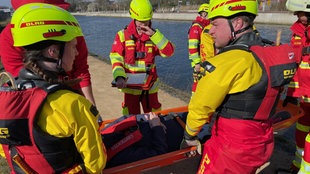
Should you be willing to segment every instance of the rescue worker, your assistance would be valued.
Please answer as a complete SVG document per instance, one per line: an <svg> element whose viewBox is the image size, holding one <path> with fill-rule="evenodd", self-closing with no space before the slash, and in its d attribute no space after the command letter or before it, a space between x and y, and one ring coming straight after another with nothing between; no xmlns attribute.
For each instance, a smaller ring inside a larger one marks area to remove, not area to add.
<svg viewBox="0 0 310 174"><path fill-rule="evenodd" d="M201 42L200 45L200 49L201 61L203 62L208 59L214 57L215 55L215 54L219 51L215 48L214 43L212 36L209 33L209 31L212 25L210 24L204 28L202 33L201 34L200 38ZM260 34L259 33L254 25L252 30L258 34ZM204 69L199 68L202 70ZM202 68L204 68L203 65ZM203 72L202 74L204 74Z"/></svg>
<svg viewBox="0 0 310 174"><path fill-rule="evenodd" d="M64 73L72 71L74 60L78 54L77 46L77 38L83 36L82 31L78 22L70 13L59 7L53 5L42 3L29 3L18 8L14 13L10 24L15 47L22 48L25 52L25 63L24 68L20 72L16 81L18 88L17 90L1 91L1 109L0 122L2 130L7 130L8 136L1 136L0 142L3 146L7 160L13 173L100 173L105 166L107 157L105 148L102 142L97 121L99 114L95 106L83 96L70 90L69 85L80 82L79 80L63 78Z"/></svg>
<svg viewBox="0 0 310 174"><path fill-rule="evenodd" d="M192 23L190 28L188 32L188 44L189 58L191 61L191 66L193 69L193 79L194 81L192 87L192 94L195 92L198 81L201 77L202 76L200 73L202 60L200 52L200 38L203 30L206 26L210 24L210 20L207 19L208 15L209 5L208 3L203 3L198 9L198 14L199 14L196 18Z"/></svg>
<svg viewBox="0 0 310 174"><path fill-rule="evenodd" d="M304 112L304 116L298 119L296 124L295 137L296 148L295 157L292 163L292 173L297 173L300 167L301 167L300 173L309 173L310 161L310 154L309 150L310 146L310 91L309 83L310 75L310 69L308 68L310 65L310 35L308 34L310 30L310 0L288 0L286 3L286 8L291 11L296 15L298 19L290 28L292 32L291 39L290 43L296 51L298 68L293 80L288 86L287 95L285 102L289 102L300 105Z"/></svg>
<svg viewBox="0 0 310 174"><path fill-rule="evenodd" d="M87 46L83 36L77 38L78 42L77 48L79 51L79 55L76 57L72 71L67 73L69 78L73 79L81 77L82 81L74 86L74 89L78 90L89 100L95 105L95 101L92 90L91 81L91 77L88 69L89 67L87 62L88 52ZM13 41L11 31L11 25L7 25L0 35L0 55L2 63L6 71L11 73L15 77L17 77L20 70L23 66L23 48L19 47L13 47ZM41 3L46 3L56 5L66 10L71 6L63 0L11 0L11 5L15 10L24 4L36 2Z"/></svg>
<svg viewBox="0 0 310 174"><path fill-rule="evenodd" d="M279 66L275 66L279 73L266 71L273 65L267 65L266 60L270 60L269 53L261 53L265 48L261 37L254 32L252 27L258 10L258 5L256 0L212 0L210 4L208 16L212 25L209 32L214 40L215 47L219 49L219 53L207 61L206 71L206 75L201 78L198 84L196 92L192 97L189 104L189 112L186 122L186 129L184 133L184 138L181 144L181 148L192 146L197 146L197 150L187 155L193 155L200 152L200 143L196 137L202 126L209 122L212 116L214 121L212 129L211 138L204 143L204 148L199 168L197 173L211 173L224 174L228 173L243 174L254 174L258 168L266 162L270 157L274 148L273 131L269 118L275 108L282 85L288 83L293 74L286 76L283 75L284 71L293 71L296 67L293 57L293 51L288 45L284 45L282 52L285 56L278 56L280 60L276 62L287 60L288 64L284 63ZM277 79L278 76L281 82L273 85L273 80ZM269 47L276 50L279 47Z"/></svg>
<svg viewBox="0 0 310 174"><path fill-rule="evenodd" d="M130 4L130 8L129 12L132 19L133 19L126 28L121 30L117 33L111 49L110 56L112 67L112 72L116 85L124 95L124 102L122 103L123 115L132 114L140 114L140 104L141 102L145 114L152 111L157 111L161 109L161 104L158 99L159 80L157 76L155 60L155 56L160 56L164 58L172 56L174 53L174 46L158 29L154 29L151 21L153 12L151 3L147 0L132 0ZM145 73L154 77L154 84L150 86L150 88L144 90L129 88L126 81L127 77L126 73L129 74L139 74Z"/></svg>

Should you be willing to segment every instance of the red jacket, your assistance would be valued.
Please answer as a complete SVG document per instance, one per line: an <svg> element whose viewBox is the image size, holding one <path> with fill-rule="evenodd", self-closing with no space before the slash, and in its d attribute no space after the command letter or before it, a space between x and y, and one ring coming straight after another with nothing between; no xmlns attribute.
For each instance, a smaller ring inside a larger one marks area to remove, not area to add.
<svg viewBox="0 0 310 174"><path fill-rule="evenodd" d="M304 96L304 100L309 103L310 95L310 69L308 68L310 65L310 36L307 37L305 34L305 31L309 30L309 25L308 27L304 25L300 22L296 21L291 27L292 34L291 41L290 41L296 55L299 66L293 80L292 81L289 85L288 91L287 94L289 96L299 97ZM301 51L306 49L308 47L309 51L307 52L308 53Z"/></svg>
<svg viewBox="0 0 310 174"><path fill-rule="evenodd" d="M0 39L0 55L2 63L6 71L11 73L14 77L17 77L20 70L23 66L23 48L19 47L14 47L13 44L13 40L11 30L11 25L7 25L3 31L1 32ZM79 53L76 57L75 61L74 62L73 68L71 72L68 72L69 77L72 78L80 78L84 79L79 83L79 86L74 87L77 89L88 86L91 84L91 79L90 74L88 69L89 67L87 62L88 52L88 51L84 37L78 37L77 39L78 43L77 45L77 49Z"/></svg>
<svg viewBox="0 0 310 174"><path fill-rule="evenodd" d="M206 26L210 24L210 20L205 19L200 16L197 16L195 20L193 21L191 26L188 32L188 42L189 58L192 62L192 66L193 66L198 63L201 63L200 50L200 37L202 32L205 27Z"/></svg>
<svg viewBox="0 0 310 174"><path fill-rule="evenodd" d="M125 73L143 73L147 71L152 74L156 76L155 56L167 57L171 57L174 53L174 45L158 30L156 30L155 34L151 36L145 35L147 34L138 35L134 21L133 19L127 28L118 32L113 43L110 55L112 66L114 79L119 76L127 78ZM145 56L138 56L139 54Z"/></svg>

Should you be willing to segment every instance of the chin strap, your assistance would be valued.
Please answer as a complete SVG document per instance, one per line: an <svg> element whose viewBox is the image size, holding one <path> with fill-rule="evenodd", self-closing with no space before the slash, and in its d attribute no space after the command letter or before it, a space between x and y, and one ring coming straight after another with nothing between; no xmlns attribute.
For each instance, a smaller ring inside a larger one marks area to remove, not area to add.
<svg viewBox="0 0 310 174"><path fill-rule="evenodd" d="M231 42L235 40L236 39L236 35L245 31L253 27L251 25L248 25L248 26L237 31L234 31L233 25L232 24L231 19L227 19L231 30L231 35L232 37Z"/></svg>
<svg viewBox="0 0 310 174"><path fill-rule="evenodd" d="M59 59L58 58L57 63L56 67L58 71L61 75L65 74L65 71L62 67L62 60L64 52L65 44L66 43L64 43L60 45L59 56L58 55Z"/></svg>
<svg viewBox="0 0 310 174"><path fill-rule="evenodd" d="M45 57L44 56L39 58L39 59L36 60L42 61L51 62L56 64L57 73L60 75L66 76L66 72L65 71L62 67L62 58L64 53L65 43L64 43L60 45L60 47L58 59L51 58Z"/></svg>

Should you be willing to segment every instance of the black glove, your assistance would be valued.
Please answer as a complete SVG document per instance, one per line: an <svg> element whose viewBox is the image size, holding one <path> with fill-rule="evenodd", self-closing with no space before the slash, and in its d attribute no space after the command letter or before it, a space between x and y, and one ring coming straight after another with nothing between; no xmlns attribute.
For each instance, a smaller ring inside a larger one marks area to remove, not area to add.
<svg viewBox="0 0 310 174"><path fill-rule="evenodd" d="M283 102L282 106L284 107L288 104L286 103L291 103L295 105L298 105L299 103L299 102L298 98L290 96L286 96L286 97Z"/></svg>

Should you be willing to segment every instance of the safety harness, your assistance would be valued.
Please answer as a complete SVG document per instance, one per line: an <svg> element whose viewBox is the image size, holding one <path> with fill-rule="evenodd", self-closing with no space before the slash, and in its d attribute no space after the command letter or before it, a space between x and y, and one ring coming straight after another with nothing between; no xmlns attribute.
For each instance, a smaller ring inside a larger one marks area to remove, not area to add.
<svg viewBox="0 0 310 174"><path fill-rule="evenodd" d="M13 171L19 173L67 173L79 164L83 169L84 174L86 171L81 158L77 150L72 137L59 138L49 135L42 131L36 123L36 117L41 109L43 103L48 95L62 89L68 89L63 86L58 84L50 85L44 85L45 87L37 87L25 89L11 89L9 86L0 88L0 97L2 101L0 108L1 112L0 117L0 144L2 144L7 159ZM33 80L32 84L36 84Z"/></svg>
<svg viewBox="0 0 310 174"><path fill-rule="evenodd" d="M266 120L274 114L277 103L283 86L289 83L296 71L297 66L295 62L294 53L289 44L284 44L279 46L254 46L238 45L234 45L224 48L223 52L232 50L237 49L252 52L253 55L262 68L263 72L262 76L259 82L247 90L243 92L228 95L225 99L223 103L217 111L219 116L227 118L233 118L251 120Z"/></svg>

